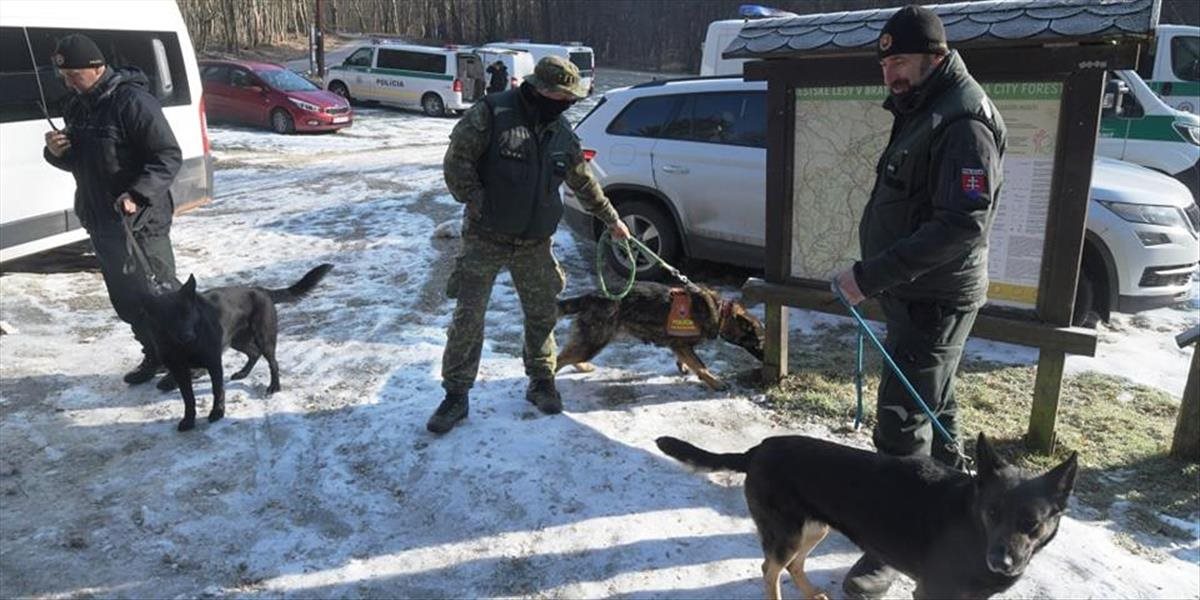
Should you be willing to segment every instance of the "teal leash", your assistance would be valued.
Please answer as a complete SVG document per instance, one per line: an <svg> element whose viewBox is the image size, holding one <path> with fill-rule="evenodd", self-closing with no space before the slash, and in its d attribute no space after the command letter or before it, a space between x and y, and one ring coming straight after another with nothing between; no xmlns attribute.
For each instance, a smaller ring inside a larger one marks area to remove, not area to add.
<svg viewBox="0 0 1200 600"><path fill-rule="evenodd" d="M859 326L856 378L858 401L855 422L856 429L860 424L863 412L862 380L863 376L863 337L869 338L884 360L920 408L929 419L934 428L946 442L946 448L958 456L964 466L970 465L970 459L964 454L956 440L943 426L886 350L883 345L854 306L850 304L834 281L831 287L835 295L843 304Z"/></svg>

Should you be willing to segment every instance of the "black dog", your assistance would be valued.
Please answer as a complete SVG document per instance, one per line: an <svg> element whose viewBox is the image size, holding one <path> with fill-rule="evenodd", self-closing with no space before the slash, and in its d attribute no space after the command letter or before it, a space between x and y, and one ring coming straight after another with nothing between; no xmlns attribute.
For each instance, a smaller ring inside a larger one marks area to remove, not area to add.
<svg viewBox="0 0 1200 600"><path fill-rule="evenodd" d="M724 301L716 291L696 285L687 292L691 300L692 317L700 334L692 337L677 337L669 334L665 325L672 306L671 288L660 283L639 282L634 285L629 294L619 301L606 298L598 291L581 296L559 300L559 315L575 315L569 340L557 359L558 370L572 364L580 371L589 371L594 368L589 362L620 332L625 332L644 342L670 348L675 355L677 368L691 370L713 389L725 389L725 384L709 371L695 351L696 345L719 337L746 350L761 361L763 357L764 327L738 301Z"/></svg>
<svg viewBox="0 0 1200 600"><path fill-rule="evenodd" d="M982 433L977 440L978 473L974 478L925 457L892 457L802 436L772 437L743 453L713 454L670 436L655 440L662 452L700 469L746 472L745 491L749 510L757 526L765 557L763 569L767 598L780 598L779 579L786 568L804 595L813 599L824 595L806 579L803 561L833 526L863 550L916 580L915 598L982 598L1007 590L1020 577L1032 557L1055 536L1078 470L1076 454L1042 476L1025 477L997 455Z"/></svg>
<svg viewBox="0 0 1200 600"><path fill-rule="evenodd" d="M243 368L231 376L231 381L246 377L261 356L266 358L270 371L269 394L280 390L279 373L275 355L278 326L275 304L296 301L310 291L332 268L332 264L323 264L308 272L299 282L286 289L236 286L217 288L197 294L194 275L179 290L147 297L145 304L146 321L153 332L159 357L179 387L185 406L185 415L178 425L179 432L193 429L195 422L195 399L192 387L191 368L202 368L208 371L213 387L213 404L207 419L212 422L224 417L224 396L222 362L222 351L231 347L245 354L248 360Z"/></svg>

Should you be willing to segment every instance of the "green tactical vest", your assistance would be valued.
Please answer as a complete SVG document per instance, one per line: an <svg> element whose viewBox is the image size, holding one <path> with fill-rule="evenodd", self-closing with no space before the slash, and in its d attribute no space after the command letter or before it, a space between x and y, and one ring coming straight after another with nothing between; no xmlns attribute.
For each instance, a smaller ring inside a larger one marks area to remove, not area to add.
<svg viewBox="0 0 1200 600"><path fill-rule="evenodd" d="M571 152L577 145L574 134L564 117L545 125L531 125L525 114L526 109L518 89L488 96L483 100L491 110L490 142L487 151L478 164L478 172L483 186L485 198L479 223L481 229L525 239L545 239L551 237L557 228L564 210L559 188L571 163Z"/></svg>
<svg viewBox="0 0 1200 600"><path fill-rule="evenodd" d="M876 167L876 182L859 226L860 248L864 259L884 252L899 240L907 237L932 217L931 179L940 165L930 165L932 144L948 125L962 119L974 119L984 124L993 135L997 149L1003 154L1006 141L1006 131L1002 118L981 87L970 76L957 52L953 51L931 85L945 88L929 90L937 96L913 112L898 116L889 142ZM964 248L961 256L922 275L912 282L895 286L889 291L900 298L941 301L958 306L978 306L985 300L987 284L987 234ZM998 197L1002 174L993 174ZM992 216L999 198L992 198Z"/></svg>

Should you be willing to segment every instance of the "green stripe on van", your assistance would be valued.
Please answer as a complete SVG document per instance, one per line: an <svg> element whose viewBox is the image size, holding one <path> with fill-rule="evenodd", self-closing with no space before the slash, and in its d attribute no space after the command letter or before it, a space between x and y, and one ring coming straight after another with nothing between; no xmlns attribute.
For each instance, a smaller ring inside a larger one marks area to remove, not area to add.
<svg viewBox="0 0 1200 600"><path fill-rule="evenodd" d="M342 70L360 72L370 74L379 74L449 81L454 79L453 75L404 70L399 69L377 68L369 68L357 66L338 66L330 70Z"/></svg>
<svg viewBox="0 0 1200 600"><path fill-rule="evenodd" d="M1200 82L1146 82L1154 92L1160 95L1164 95L1163 90L1166 85L1170 84L1170 97L1200 97Z"/></svg>
<svg viewBox="0 0 1200 600"><path fill-rule="evenodd" d="M1149 141L1182 142L1188 142L1174 127L1176 118L1172 116L1156 116L1152 115L1139 118L1127 119L1112 117L1102 119L1100 128L1102 137L1120 137L1120 133L1128 124L1128 131L1124 138Z"/></svg>

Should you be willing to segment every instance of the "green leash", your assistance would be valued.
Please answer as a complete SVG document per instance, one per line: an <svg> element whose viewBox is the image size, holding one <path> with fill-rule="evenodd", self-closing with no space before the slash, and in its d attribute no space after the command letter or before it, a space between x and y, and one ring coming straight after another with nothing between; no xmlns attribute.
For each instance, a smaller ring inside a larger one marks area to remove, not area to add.
<svg viewBox="0 0 1200 600"><path fill-rule="evenodd" d="M625 238L619 242L612 240L611 232L607 229L598 237L595 255L597 276L599 280L601 294L611 300L619 300L624 298L632 289L636 281L637 266L636 255L641 254L660 266L666 271L689 288L696 287L689 279L677 269L668 263L642 242L634 237ZM624 249L628 263L631 267L628 278L622 290L614 294L609 290L603 274L604 256L609 245Z"/></svg>

